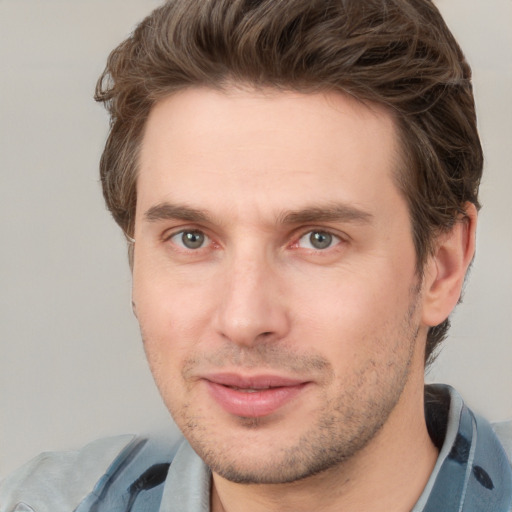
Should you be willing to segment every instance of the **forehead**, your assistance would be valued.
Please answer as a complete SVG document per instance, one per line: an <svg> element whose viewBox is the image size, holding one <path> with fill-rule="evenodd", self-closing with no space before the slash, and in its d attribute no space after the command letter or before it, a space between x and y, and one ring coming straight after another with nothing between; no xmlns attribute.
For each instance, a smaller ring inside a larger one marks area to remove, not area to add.
<svg viewBox="0 0 512 512"><path fill-rule="evenodd" d="M196 201L203 207L222 198L222 202L236 208L246 207L248 198L265 204L266 209L274 200L275 206L285 201L290 208L300 207L307 195L323 198L326 202L373 200L384 184L389 187L399 163L394 119L384 107L374 104L365 104L342 93L306 94L269 89L255 90L234 87L223 92L204 88L192 88L172 95L158 102L150 113L141 147L138 183L138 205L150 206L160 202Z"/></svg>

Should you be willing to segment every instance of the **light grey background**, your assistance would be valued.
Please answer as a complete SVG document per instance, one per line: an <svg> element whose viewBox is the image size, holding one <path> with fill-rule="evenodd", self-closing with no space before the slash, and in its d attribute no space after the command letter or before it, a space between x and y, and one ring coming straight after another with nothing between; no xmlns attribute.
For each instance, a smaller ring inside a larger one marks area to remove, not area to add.
<svg viewBox="0 0 512 512"><path fill-rule="evenodd" d="M0 0L0 431L0 478L40 451L74 448L103 435L156 430L171 424L148 371L130 307L130 277L123 238L104 208L97 176L97 165L107 128L107 114L91 100L95 83L109 51L158 3L154 0ZM512 98L512 0L437 0L439 6L467 54L474 71L481 134L486 156L485 177L482 186L483 209L480 220L477 257L463 305L455 315L451 336L428 380L446 382L457 386L471 406L494 421L512 417Z"/></svg>

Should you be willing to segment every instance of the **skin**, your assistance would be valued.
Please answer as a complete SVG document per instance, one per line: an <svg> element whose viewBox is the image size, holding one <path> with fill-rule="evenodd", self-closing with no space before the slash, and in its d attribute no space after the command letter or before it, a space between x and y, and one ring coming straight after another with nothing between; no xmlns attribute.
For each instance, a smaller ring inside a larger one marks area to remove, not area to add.
<svg viewBox="0 0 512 512"><path fill-rule="evenodd" d="M427 327L441 322L456 304L465 270L472 256L476 215L468 205L468 217L440 238L437 251L428 261L421 281L415 271L416 260L407 205L393 178L400 164L400 153L393 118L381 106L365 105L339 93L305 94L269 90L257 91L234 86L223 92L195 87L161 100L151 111L142 145L138 180L133 275L133 299L150 367L165 403L184 435L213 471L212 511L411 510L425 485L438 455L428 436L423 415L423 359ZM246 417L226 411L211 395L207 376L225 371L246 379L265 374L304 382L299 392L271 413Z"/></svg>

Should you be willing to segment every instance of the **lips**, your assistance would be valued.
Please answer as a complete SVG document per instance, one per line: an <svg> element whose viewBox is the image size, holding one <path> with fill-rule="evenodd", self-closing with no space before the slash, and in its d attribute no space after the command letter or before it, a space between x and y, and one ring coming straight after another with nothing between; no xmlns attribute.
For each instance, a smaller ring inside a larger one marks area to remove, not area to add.
<svg viewBox="0 0 512 512"><path fill-rule="evenodd" d="M216 374L205 376L204 380L213 399L227 412L235 416L253 418L268 416L286 405L302 393L308 382L279 376L265 375L247 377L235 374L227 374Z"/></svg>

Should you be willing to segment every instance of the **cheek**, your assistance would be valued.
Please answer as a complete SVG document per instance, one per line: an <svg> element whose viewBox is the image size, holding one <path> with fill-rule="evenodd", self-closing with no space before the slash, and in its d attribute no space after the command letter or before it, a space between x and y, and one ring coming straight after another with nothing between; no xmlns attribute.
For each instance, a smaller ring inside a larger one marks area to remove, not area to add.
<svg viewBox="0 0 512 512"><path fill-rule="evenodd" d="M201 317L207 317L214 295L212 288L212 279L203 272L193 271L185 272L175 268L171 268L160 262L152 264L150 258L144 258L144 253L140 257L141 264L135 261L133 275L133 288L132 293L139 321L148 330L165 333L183 332L201 325ZM149 259L149 263L144 261Z"/></svg>
<svg viewBox="0 0 512 512"><path fill-rule="evenodd" d="M344 275L344 279L324 281L323 287L309 287L308 293L303 294L296 308L296 317L300 324L299 337L303 333L305 342L314 340L315 347L334 360L338 366L348 367L354 365L355 361L376 357L378 353L388 351L397 331L407 317L410 304L410 283L391 277L387 279L379 278L377 273L373 275Z"/></svg>
<svg viewBox="0 0 512 512"><path fill-rule="evenodd" d="M188 357L193 337L190 326L198 326L197 322L189 322L190 308L186 302L175 294L172 287L156 285L149 280L138 281L134 278L134 287L133 296L137 309L137 314L146 357L152 374L161 396L169 411L174 416L182 403L185 392L181 375L183 363Z"/></svg>
<svg viewBox="0 0 512 512"><path fill-rule="evenodd" d="M133 284L133 298L140 327L146 353L151 368L156 380L160 375L168 371L179 371L180 364L187 356L204 333L209 316L209 312L204 305L211 303L205 295L205 290L195 286L180 286L179 280L161 273L157 275L145 269L134 269Z"/></svg>

